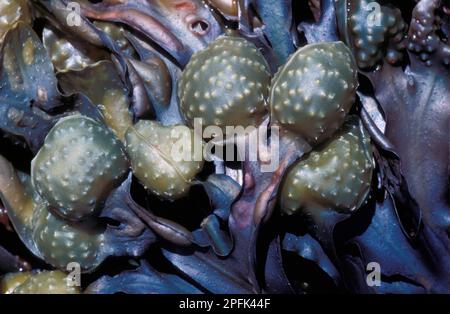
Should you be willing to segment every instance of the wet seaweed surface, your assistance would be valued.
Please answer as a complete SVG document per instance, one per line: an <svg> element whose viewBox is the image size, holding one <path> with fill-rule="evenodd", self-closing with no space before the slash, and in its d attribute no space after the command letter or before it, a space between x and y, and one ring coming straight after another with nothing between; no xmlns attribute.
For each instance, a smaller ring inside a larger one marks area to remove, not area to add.
<svg viewBox="0 0 450 314"><path fill-rule="evenodd" d="M0 293L79 293L102 294L180 293L293 294L336 293L450 293L449 119L450 115L450 2L445 0L299 0L76 0L0 0ZM222 142L217 134L231 126L254 127L252 132ZM220 159L218 150L233 147L233 161ZM262 130L265 140L256 147L250 146L254 135ZM181 143L188 147L181 160L172 151ZM278 151L276 167L266 170L276 158L269 152ZM205 128L195 126L199 117ZM204 126L216 126L213 133Z"/></svg>

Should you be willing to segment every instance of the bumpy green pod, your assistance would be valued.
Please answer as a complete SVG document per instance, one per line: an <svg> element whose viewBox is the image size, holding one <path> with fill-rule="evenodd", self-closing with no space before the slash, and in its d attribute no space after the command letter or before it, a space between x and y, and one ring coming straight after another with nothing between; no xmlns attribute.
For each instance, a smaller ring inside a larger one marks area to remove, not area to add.
<svg viewBox="0 0 450 314"><path fill-rule="evenodd" d="M16 273L9 273L3 276L0 281L0 294L12 294L16 288L26 281L31 275L33 273L29 272L18 272Z"/></svg>
<svg viewBox="0 0 450 314"><path fill-rule="evenodd" d="M331 209L341 213L350 213L359 208L369 193L373 169L373 161L369 137L359 120L353 119L345 124L343 128L332 138L313 151L305 158L296 163L286 176L282 188L280 202L283 213L290 214L301 212L315 216L318 210Z"/></svg>
<svg viewBox="0 0 450 314"><path fill-rule="evenodd" d="M186 195L193 179L201 170L203 166L202 151L203 147L201 138L190 129L183 126L164 126L157 122L151 121L141 120L134 126L130 127L125 137L126 141L126 148L131 162L133 173L147 189L151 190L155 194L165 199L174 200ZM196 152L194 146L195 141L201 148ZM183 153L188 153L185 157L181 158Z"/></svg>
<svg viewBox="0 0 450 314"><path fill-rule="evenodd" d="M81 292L78 287L67 285L67 274L61 271L42 271L40 272L12 273L8 274L1 279L0 286L0 293L5 294L77 294Z"/></svg>
<svg viewBox="0 0 450 314"><path fill-rule="evenodd" d="M357 67L349 49L341 42L309 44L291 56L285 65L281 67L273 79L270 92L270 102L273 122L285 129L303 138L311 144L316 144L332 136L343 124L346 116L354 102L356 90L358 86Z"/></svg>
<svg viewBox="0 0 450 314"><path fill-rule="evenodd" d="M178 83L178 94L180 101L181 111L189 125L193 126L194 118L202 118L203 125L215 125L221 127L239 125L245 127L252 125L257 126L261 123L266 113L265 100L267 96L270 77L268 65L263 56L253 44L242 38L233 36L222 36L217 39L206 48L194 54L185 69Z"/></svg>
<svg viewBox="0 0 450 314"><path fill-rule="evenodd" d="M32 161L31 175L33 184L36 190L49 205L63 216L72 220L79 220L94 213L102 204L113 188L117 187L127 175L129 167L122 144L113 134L110 130L95 120L79 115L62 118L52 129L46 137L44 145Z"/></svg>
<svg viewBox="0 0 450 314"><path fill-rule="evenodd" d="M407 25L403 20L399 9L389 6L381 6L377 1L369 0L338 0L334 2L336 10L336 14L340 36L352 50L355 56L358 66L363 69L371 68L378 64L386 55L387 61L393 64L401 60L402 56L401 50L405 48L405 40Z"/></svg>
<svg viewBox="0 0 450 314"><path fill-rule="evenodd" d="M129 214L131 210L126 199L129 194L131 182L130 178L122 183L120 187L112 191L102 208L102 214L120 222L121 228L111 227L102 223L96 219L89 219L75 222L67 220L55 213L33 188L30 177L22 173L17 173L9 162L0 156L0 199L7 209L9 218L21 240L32 253L49 264L65 271L69 263L74 262L79 264L82 271L87 272L93 271L97 267L109 256L138 256L143 253L154 238L154 234L147 230L141 231L144 226L139 224L138 218ZM129 228L125 233L123 225ZM140 231L134 234L134 228ZM133 229L131 233L129 229Z"/></svg>
<svg viewBox="0 0 450 314"><path fill-rule="evenodd" d="M409 51L415 54L428 66L435 64L435 61L442 62L445 66L450 66L450 43L448 36L448 31L444 31L447 35L443 36L439 32L444 30L443 26L445 23L441 22L441 16L438 8L443 8L443 11L449 15L450 13L449 4L445 5L442 1L423 1L419 4L417 4L412 13L411 23L408 32L408 42L407 46ZM438 30L441 24L442 30ZM448 24L448 17L447 19L447 26Z"/></svg>
<svg viewBox="0 0 450 314"><path fill-rule="evenodd" d="M77 262L83 270L89 270L95 268L98 264L97 255L104 242L104 235L97 232L91 232L84 230L82 225L72 224L51 213L44 204L40 204L35 209L33 214L32 233L33 240L43 259L48 263L60 269L66 269L67 265L72 262Z"/></svg>

